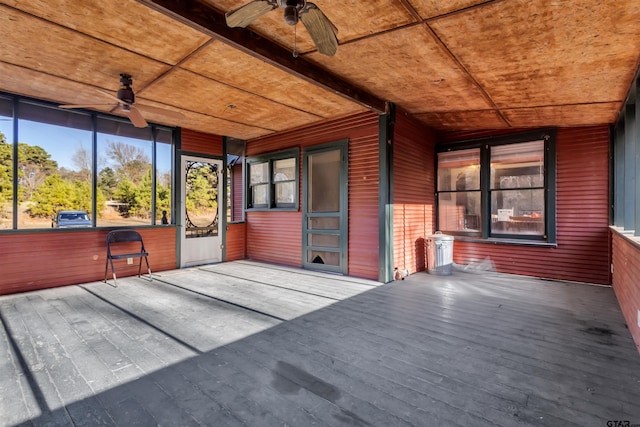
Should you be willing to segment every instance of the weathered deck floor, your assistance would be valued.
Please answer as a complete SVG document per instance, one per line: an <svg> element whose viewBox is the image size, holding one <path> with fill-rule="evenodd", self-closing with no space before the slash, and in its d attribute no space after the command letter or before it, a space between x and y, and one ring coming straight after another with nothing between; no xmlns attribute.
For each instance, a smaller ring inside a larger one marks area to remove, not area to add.
<svg viewBox="0 0 640 427"><path fill-rule="evenodd" d="M640 359L610 288L530 279L505 275L459 273L443 277L419 273L387 285L367 281L250 262L237 262L161 273L151 282L135 278L120 279L118 289L96 283L0 297L0 425L32 425L293 426L432 426L606 426L608 420L626 420L640 424Z"/></svg>

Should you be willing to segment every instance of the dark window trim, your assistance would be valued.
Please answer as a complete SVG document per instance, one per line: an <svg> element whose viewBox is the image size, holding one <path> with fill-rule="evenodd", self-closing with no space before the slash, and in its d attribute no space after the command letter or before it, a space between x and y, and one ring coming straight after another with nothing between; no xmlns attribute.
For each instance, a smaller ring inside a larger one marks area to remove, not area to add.
<svg viewBox="0 0 640 427"><path fill-rule="evenodd" d="M298 211L299 207L300 153L300 148L293 148L284 150L252 156L246 158L246 185L245 189L246 199L245 211ZM293 203L277 204L275 200L275 188L276 182L273 181L273 177L274 163L279 160L283 160L293 158L295 161L295 181L294 186L295 190ZM267 197L268 203L255 206L252 199L253 195L250 180L251 164L268 163L268 178L266 182L267 188Z"/></svg>
<svg viewBox="0 0 640 427"><path fill-rule="evenodd" d="M0 230L0 234L44 232L51 232L56 233L74 231L78 230L39 228L19 228L17 215L18 209L18 164L19 120L30 120L45 124L89 131L93 134L91 138L92 156L91 161L93 172L91 185L92 191L92 226L83 230L108 230L131 226L131 225L96 226L97 219L96 210L97 164L97 137L99 133L115 134L104 132L100 132L98 122L104 120L129 124L129 120L123 117L86 109L61 109L58 103L0 91L0 98L13 104L11 112L13 121L13 133L12 137L13 153L12 157L13 169L12 185L13 189L12 214L13 219L12 228ZM169 131L172 136L172 156L175 156L175 150L180 133L176 127L148 122L148 131L151 137L148 141L152 143L152 167L156 172L156 150L158 142L157 136L159 131ZM22 114L20 105L31 105L41 108L48 108L56 112L49 116L37 117ZM89 117L91 125L87 127L73 126L63 120L52 120L69 115L85 115ZM133 228L158 227L155 214L156 192L155 172L152 176L152 198L151 202L154 209L150 224L136 224ZM175 208L175 186L172 180L172 189L171 204L172 218Z"/></svg>
<svg viewBox="0 0 640 427"><path fill-rule="evenodd" d="M443 230L464 240L480 242L494 243L554 246L557 240L556 229L556 141L557 128L546 128L533 131L486 137L439 145L436 146L436 153L450 152L467 149L481 148L480 169L481 167L480 186L481 197L482 221L481 232L452 232ZM544 140L545 187L545 236L539 236L490 233L490 191L489 187L490 175L490 166L489 147L528 142L537 140ZM436 182L436 223L439 229L438 193ZM438 160L436 154L436 181Z"/></svg>

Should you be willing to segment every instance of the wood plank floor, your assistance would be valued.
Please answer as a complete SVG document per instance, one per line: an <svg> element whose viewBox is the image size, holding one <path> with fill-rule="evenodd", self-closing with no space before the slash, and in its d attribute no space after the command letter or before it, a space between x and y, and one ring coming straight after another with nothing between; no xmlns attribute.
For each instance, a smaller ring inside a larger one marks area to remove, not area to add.
<svg viewBox="0 0 640 427"><path fill-rule="evenodd" d="M243 426L604 426L611 420L624 420L640 425L640 358L610 288L505 275L456 272L451 276L434 276L422 272L384 286L376 282L245 261L158 273L151 282L136 278L120 278L118 288L94 283L0 297L0 425Z"/></svg>

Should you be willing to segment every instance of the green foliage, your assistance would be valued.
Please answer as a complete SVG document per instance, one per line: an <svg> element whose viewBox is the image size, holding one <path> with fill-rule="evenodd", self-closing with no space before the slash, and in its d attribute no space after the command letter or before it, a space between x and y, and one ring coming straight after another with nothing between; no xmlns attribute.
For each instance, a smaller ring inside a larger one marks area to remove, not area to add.
<svg viewBox="0 0 640 427"><path fill-rule="evenodd" d="M101 169L98 175L98 181L97 185L107 199L113 198L115 190L116 190L118 183L115 172L109 167Z"/></svg>
<svg viewBox="0 0 640 427"><path fill-rule="evenodd" d="M130 216L138 210L138 188L129 179L125 177L119 183L114 194L114 198L120 203L119 210L122 215L126 217Z"/></svg>
<svg viewBox="0 0 640 427"><path fill-rule="evenodd" d="M119 210L124 216L133 216L141 218L151 218L152 206L152 169L148 167L146 173L137 185L127 178L123 178L118 185L114 193L114 198L120 203ZM171 196L169 188L164 186L156 182L156 216L160 219L162 210L170 210L170 198Z"/></svg>
<svg viewBox="0 0 640 427"><path fill-rule="evenodd" d="M61 178L59 174L55 174L46 178L44 183L37 188L31 199L32 205L29 210L32 216L50 217L60 210L84 210L91 213L92 207L91 186L88 182L76 181L72 182ZM100 190L97 195L97 200L98 206L103 206L105 201Z"/></svg>
<svg viewBox="0 0 640 427"><path fill-rule="evenodd" d="M63 209L76 209L76 207L71 205L71 201L74 191L73 184L62 179L57 173L46 178L43 184L35 190L31 198L32 206L29 212L34 216L53 216L56 211Z"/></svg>
<svg viewBox="0 0 640 427"><path fill-rule="evenodd" d="M40 146L34 146L23 143L18 143L18 163L20 167L27 165L32 165L37 167L46 175L51 175L57 171L58 165L56 161L50 159L51 155Z"/></svg>
<svg viewBox="0 0 640 427"><path fill-rule="evenodd" d="M216 211L217 207L217 175L209 171L207 167L194 167L190 169L187 179L186 200L186 210L195 214L199 214L207 212Z"/></svg>
<svg viewBox="0 0 640 427"><path fill-rule="evenodd" d="M8 215L6 204L13 198L13 188L12 184L13 180L12 173L12 146L6 143L6 138L0 131L0 217L7 217Z"/></svg>

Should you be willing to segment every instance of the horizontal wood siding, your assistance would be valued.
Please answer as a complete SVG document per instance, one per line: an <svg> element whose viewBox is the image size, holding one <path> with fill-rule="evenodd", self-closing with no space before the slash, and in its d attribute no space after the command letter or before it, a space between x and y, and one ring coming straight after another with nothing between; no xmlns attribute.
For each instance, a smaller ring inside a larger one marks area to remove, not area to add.
<svg viewBox="0 0 640 427"><path fill-rule="evenodd" d="M187 129L182 129L181 136L181 150L188 152L197 153L205 155L222 156L223 154L223 141L221 136L199 132Z"/></svg>
<svg viewBox="0 0 640 427"><path fill-rule="evenodd" d="M227 225L226 232L226 257L225 261L232 261L246 259L247 256L246 251L246 223L242 222L240 223L231 223Z"/></svg>
<svg viewBox="0 0 640 427"><path fill-rule="evenodd" d="M0 236L0 293L5 294L103 280L106 257L106 247L105 238L108 230L92 230L86 231L67 230L58 232L43 232L4 234ZM176 232L174 227L138 228L149 254L149 261L152 271L162 271L176 268ZM122 277L138 273L136 269L124 268L115 272Z"/></svg>
<svg viewBox="0 0 640 427"><path fill-rule="evenodd" d="M243 219L243 168L241 163L235 165L232 169L231 174L232 175L231 180L232 186L231 193L232 201L231 199L232 209L232 221L242 221Z"/></svg>
<svg viewBox="0 0 640 427"><path fill-rule="evenodd" d="M375 128L375 133L368 133L364 135L351 137L349 148L349 201L348 216L349 238L348 246L349 268L349 275L368 278L377 280L379 275L378 263L379 259L379 148L378 123L376 121Z"/></svg>
<svg viewBox="0 0 640 427"><path fill-rule="evenodd" d="M348 275L376 279L378 275L378 115L371 113L363 113L333 121L329 121L310 127L247 142L246 153L250 156L296 147L302 148L345 139L349 139L349 262ZM301 208L296 212L247 212L247 254L249 258L269 262L298 266L302 265L302 222Z"/></svg>
<svg viewBox="0 0 640 427"><path fill-rule="evenodd" d="M435 183L435 162L434 155L435 136L431 130L411 120L403 115L398 115L396 120L393 150L393 231L394 266L401 270L406 270L410 273L425 270L425 237L433 233L435 213L434 203Z"/></svg>
<svg viewBox="0 0 640 427"><path fill-rule="evenodd" d="M462 264L490 259L494 262L498 271L546 278L603 284L610 284L609 262L610 258L608 220L609 162L609 126L604 126L559 129L557 136L557 248L551 248L454 241L454 262Z"/></svg>
<svg viewBox="0 0 640 427"><path fill-rule="evenodd" d="M617 298L630 332L639 351L640 351L640 328L638 325L638 318L640 311L640 245L634 244L616 232L612 232L612 261L613 265L612 284Z"/></svg>
<svg viewBox="0 0 640 427"><path fill-rule="evenodd" d="M300 212L247 212L246 230L247 234L247 255L249 259L298 267L302 267L301 216Z"/></svg>

